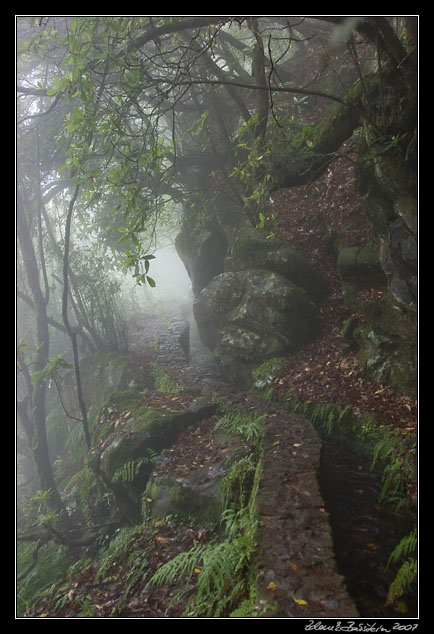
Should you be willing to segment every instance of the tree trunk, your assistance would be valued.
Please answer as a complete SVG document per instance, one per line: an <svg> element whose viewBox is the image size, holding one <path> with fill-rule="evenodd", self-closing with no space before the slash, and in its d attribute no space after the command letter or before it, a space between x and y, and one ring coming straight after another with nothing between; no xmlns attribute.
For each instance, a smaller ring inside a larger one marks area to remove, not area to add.
<svg viewBox="0 0 434 634"><path fill-rule="evenodd" d="M52 491L47 502L50 509L58 514L62 525L67 524L67 513L57 488L52 472L46 430L46 418L45 403L46 383L44 379L38 378L31 385L31 392L28 396L28 414L22 412L26 422L23 426L26 432L28 444L32 454L39 487L43 491ZM49 334L45 300L40 286L36 256L26 219L21 199L18 194L17 201L17 234L29 287L32 293L36 326L37 346L34 365L34 372L41 372L46 366L49 353Z"/></svg>
<svg viewBox="0 0 434 634"><path fill-rule="evenodd" d="M257 19L251 19L251 28L256 40L252 55L252 75L258 88L256 92L256 107L257 125L255 131L255 136L259 139L261 146L264 142L267 125L269 108L269 96L267 88L267 84L265 70L265 62L264 47L261 35L258 30L258 23Z"/></svg>
<svg viewBox="0 0 434 634"><path fill-rule="evenodd" d="M71 326L68 316L68 293L69 283L68 285L70 239L72 216L74 207L79 191L79 184L75 189L69 205L65 230L65 244L63 268L63 279L64 283L62 303L62 315L65 329L71 341L74 363L74 367L78 402L82 418L82 425L88 449L91 447L91 441L88 423L86 406L84 402L81 383L77 342L77 334Z"/></svg>

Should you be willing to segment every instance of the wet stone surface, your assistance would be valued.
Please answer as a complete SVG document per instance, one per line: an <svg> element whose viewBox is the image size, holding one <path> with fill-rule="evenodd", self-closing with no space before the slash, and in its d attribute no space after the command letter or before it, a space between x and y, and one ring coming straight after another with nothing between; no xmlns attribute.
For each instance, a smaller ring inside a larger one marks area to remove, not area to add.
<svg viewBox="0 0 434 634"><path fill-rule="evenodd" d="M278 618L325 618L358 616L358 611L346 590L344 579L337 571L334 557L331 530L318 484L317 477L321 447L321 441L309 421L301 416L276 408L269 413L265 429L263 471L258 493L258 511L262 525L258 535L257 569L258 573L258 592L262 606L268 605L272 609L264 616ZM265 407L258 403L258 408Z"/></svg>

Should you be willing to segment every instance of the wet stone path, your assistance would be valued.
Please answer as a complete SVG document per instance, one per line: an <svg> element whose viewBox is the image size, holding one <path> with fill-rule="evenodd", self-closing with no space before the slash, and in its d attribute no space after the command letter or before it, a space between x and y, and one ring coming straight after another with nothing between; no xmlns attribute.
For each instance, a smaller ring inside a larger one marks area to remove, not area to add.
<svg viewBox="0 0 434 634"><path fill-rule="evenodd" d="M265 609L266 618L334 618L357 617L358 611L346 589L344 579L337 571L333 550L333 543L329 520L319 488L317 474L320 464L321 440L310 422L305 418L249 393L238 392L223 381L208 351L195 340L196 350L188 343L194 327L185 319L192 315L185 310L172 316L169 326L159 333L157 360L171 378L189 388L203 389L230 404L267 415L265 424L263 470L258 489L257 506L262 528L258 530L256 562L258 574L258 590L259 607Z"/></svg>

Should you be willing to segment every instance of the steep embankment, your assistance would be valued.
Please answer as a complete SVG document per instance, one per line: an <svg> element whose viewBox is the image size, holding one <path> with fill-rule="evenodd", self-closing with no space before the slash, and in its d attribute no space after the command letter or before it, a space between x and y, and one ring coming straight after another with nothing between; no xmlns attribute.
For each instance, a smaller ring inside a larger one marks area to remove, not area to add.
<svg viewBox="0 0 434 634"><path fill-rule="evenodd" d="M268 214L274 214L276 234L312 262L328 281L332 292L321 305L319 320L319 331L317 337L299 352L287 358L285 366L272 384L278 396L283 397L290 390L293 397L302 401L321 403L333 403L354 408L355 412L371 413L377 417L379 425L390 425L411 445L415 442L417 434L417 403L414 397L398 392L390 386L367 379L356 350L344 335L344 325L354 319L363 324L366 318L361 309L365 301L379 302L386 288L380 284L357 291L358 304L349 302L344 293L345 289L340 271L337 265L336 243L346 246L365 246L376 240L372 225L366 215L356 187L354 165L350 156L335 161L324 176L310 185L276 192L266 208Z"/></svg>

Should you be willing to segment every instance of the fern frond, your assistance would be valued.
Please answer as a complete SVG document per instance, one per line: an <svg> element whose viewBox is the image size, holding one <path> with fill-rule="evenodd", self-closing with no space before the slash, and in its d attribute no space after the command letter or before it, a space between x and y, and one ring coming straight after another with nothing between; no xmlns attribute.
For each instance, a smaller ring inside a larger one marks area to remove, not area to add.
<svg viewBox="0 0 434 634"><path fill-rule="evenodd" d="M406 486L402 476L403 464L401 460L397 457L392 463L386 466L383 472L383 479L382 488L379 497L380 502L390 496L394 497Z"/></svg>
<svg viewBox="0 0 434 634"><path fill-rule="evenodd" d="M326 425L327 433L331 434L334 425L335 419L335 410L331 409L328 414L327 419L325 425Z"/></svg>
<svg viewBox="0 0 434 634"><path fill-rule="evenodd" d="M401 559L408 557L411 553L416 551L417 545L417 527L415 527L410 534L406 536L400 541L391 554L388 561L387 566L388 567L393 563L397 562Z"/></svg>
<svg viewBox="0 0 434 634"><path fill-rule="evenodd" d="M126 586L123 594L123 598L127 598L130 592L133 588L139 581L143 583L146 578L148 570L148 561L143 558L137 558L128 574L126 581Z"/></svg>
<svg viewBox="0 0 434 634"><path fill-rule="evenodd" d="M99 569L96 576L96 581L99 582L108 572L111 566L116 563L127 560L129 555L133 549L134 542L143 530L141 525L137 525L132 527L123 527L112 541L107 549L101 557Z"/></svg>
<svg viewBox="0 0 434 634"><path fill-rule="evenodd" d="M196 577L195 594L189 604L189 613L206 617L211 616L216 617L222 614L227 606L246 588L247 581L241 573L244 568L249 562L254 548L249 537L239 534L234 539L221 542L195 546L189 551L181 553L160 567L152 577L149 583L157 587L184 578L188 581ZM179 593L175 600L180 599L183 594Z"/></svg>
<svg viewBox="0 0 434 634"><path fill-rule="evenodd" d="M347 412L351 410L351 405L348 405L343 408L341 408L338 417L338 423L340 423L344 417L347 413Z"/></svg>
<svg viewBox="0 0 434 634"><path fill-rule="evenodd" d="M245 486L246 479L249 473L254 472L256 468L254 461L253 455L250 453L231 465L220 486L220 492L223 508L226 509L233 500L237 491L238 495L236 501L240 506L244 506L245 501L245 497L248 493Z"/></svg>
<svg viewBox="0 0 434 634"><path fill-rule="evenodd" d="M147 449L147 456L131 461L125 463L114 472L113 480L129 484L131 484L139 474L142 467L155 461L158 455L150 449Z"/></svg>
<svg viewBox="0 0 434 634"><path fill-rule="evenodd" d="M184 576L188 579L193 578L195 568L199 567L202 560L203 552L208 545L197 545L188 551L182 552L161 566L150 579L150 584L154 585L158 587L165 584L170 583Z"/></svg>
<svg viewBox="0 0 434 634"><path fill-rule="evenodd" d="M219 617L225 609L241 591L245 585L246 581L240 573L250 558L250 545L245 537L239 535L232 541L227 540L219 544L210 545L204 552L202 568L197 578L195 603L202 616L208 616Z"/></svg>
<svg viewBox="0 0 434 634"><path fill-rule="evenodd" d="M264 414L256 417L253 417L240 410L235 409L231 410L227 410L223 417L218 420L214 429L224 428L227 433L231 435L239 434L249 441L253 441L256 440L262 436L264 428L264 422L268 414Z"/></svg>
<svg viewBox="0 0 434 634"><path fill-rule="evenodd" d="M385 437L377 442L374 447L372 451L373 457L370 468L372 471L379 458L382 460L384 460L393 453L394 447L389 438Z"/></svg>
<svg viewBox="0 0 434 634"><path fill-rule="evenodd" d="M411 586L417 575L417 560L410 556L401 566L396 576L389 589L387 598L386 605L390 605L406 591Z"/></svg>

